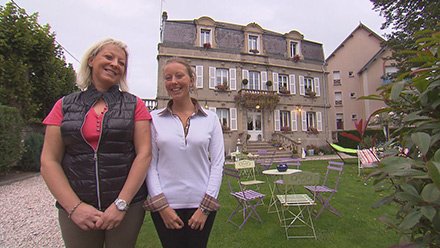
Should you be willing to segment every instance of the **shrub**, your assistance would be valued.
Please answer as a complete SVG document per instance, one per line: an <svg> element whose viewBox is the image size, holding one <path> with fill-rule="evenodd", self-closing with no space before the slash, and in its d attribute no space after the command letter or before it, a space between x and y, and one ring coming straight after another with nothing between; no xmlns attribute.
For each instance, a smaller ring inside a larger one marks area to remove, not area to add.
<svg viewBox="0 0 440 248"><path fill-rule="evenodd" d="M37 133L31 133L24 141L24 151L21 159L20 162L21 169L24 171L39 171L40 169L40 157L42 149L44 138L43 134Z"/></svg>
<svg viewBox="0 0 440 248"><path fill-rule="evenodd" d="M23 125L23 120L17 108L6 106L0 105L0 168L0 172L8 172L15 162L20 159L21 149L21 136Z"/></svg>
<svg viewBox="0 0 440 248"><path fill-rule="evenodd" d="M404 52L414 57L407 61L413 64L415 68L399 76L394 83L379 88L380 95L365 96L361 99L382 100L389 107L375 112L372 116L378 113L403 113L403 119L399 128L390 135L389 148L384 152L387 156L380 161L379 169L368 176L377 176L374 184L376 188L384 194L388 191L389 195L378 201L375 207L393 203L400 207L394 215L390 216L383 215L378 219L401 234L400 244L393 247L440 247L440 139L439 135L440 125L440 32L431 30L423 30L419 34L430 34L431 37L417 40L415 46L417 50Z"/></svg>

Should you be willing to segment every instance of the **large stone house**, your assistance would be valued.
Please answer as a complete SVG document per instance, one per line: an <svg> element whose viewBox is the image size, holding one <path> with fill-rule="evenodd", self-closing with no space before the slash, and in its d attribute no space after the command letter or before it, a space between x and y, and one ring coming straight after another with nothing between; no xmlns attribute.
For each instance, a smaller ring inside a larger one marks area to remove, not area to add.
<svg viewBox="0 0 440 248"><path fill-rule="evenodd" d="M161 30L161 40L158 46L158 73L157 108L165 107L169 97L164 86L163 67L167 60L174 57L180 57L190 62L196 74L196 83L197 93L193 97L197 98L202 106L216 112L223 127L226 152L236 151L237 143L245 145L252 141L279 141L290 148L300 148L309 144L324 145L328 132L326 122L327 116L324 56L322 44L304 39L303 35L296 30L283 34L264 29L256 23L241 25L215 21L209 17L203 17L193 20L168 20L166 12L164 11Z"/></svg>
<svg viewBox="0 0 440 248"><path fill-rule="evenodd" d="M364 25L361 22L335 50L335 51L326 58L328 75L328 97L331 107L329 110L329 128L331 132L342 130L355 130L354 121L365 120L375 111L385 106L384 102L369 100L359 100L358 97L380 93L376 90L381 86L390 83L386 76L397 71L394 61L384 59L392 54L390 49L383 46L384 39Z"/></svg>

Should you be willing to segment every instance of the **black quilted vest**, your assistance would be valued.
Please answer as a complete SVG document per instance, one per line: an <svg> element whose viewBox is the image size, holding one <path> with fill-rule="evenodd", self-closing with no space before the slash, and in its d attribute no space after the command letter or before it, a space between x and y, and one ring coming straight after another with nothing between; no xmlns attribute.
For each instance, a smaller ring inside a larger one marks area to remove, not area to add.
<svg viewBox="0 0 440 248"><path fill-rule="evenodd" d="M129 93L119 91L118 85L103 93L90 86L86 91L73 93L63 98L62 108L64 117L61 126L61 132L65 147L65 152L62 163L62 167L72 188L80 199L100 210L104 210L109 207L119 194L126 180L136 154L133 141L134 129L134 118L137 98ZM106 101L108 109L103 118L101 125L101 134L96 152L86 141L83 137L81 131L87 111L93 111L92 107L101 97ZM145 183L130 203L140 202L146 198L147 192Z"/></svg>

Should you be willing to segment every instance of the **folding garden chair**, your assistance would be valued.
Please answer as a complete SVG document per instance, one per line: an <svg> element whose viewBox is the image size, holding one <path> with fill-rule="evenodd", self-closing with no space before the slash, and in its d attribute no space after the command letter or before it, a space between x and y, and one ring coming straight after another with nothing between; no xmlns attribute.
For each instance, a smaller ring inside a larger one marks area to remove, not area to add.
<svg viewBox="0 0 440 248"><path fill-rule="evenodd" d="M245 181L241 181L241 183L246 189L246 186L257 185L256 189L259 190L258 184L264 184L265 182L266 181L256 180L255 171L255 162L251 160L241 160L235 162L235 169L239 171L241 178L243 178L247 180Z"/></svg>
<svg viewBox="0 0 440 248"><path fill-rule="evenodd" d="M281 158L280 161L280 163L284 163L289 167L287 168L294 169L298 169L299 171L301 164L301 159L287 158ZM279 186L283 184L283 179L280 179L275 181L275 185L277 186L278 191L280 190Z"/></svg>
<svg viewBox="0 0 440 248"><path fill-rule="evenodd" d="M314 226L310 209L312 206L316 205L315 200L315 194L313 194L311 198L308 194L298 193L290 194L290 188L302 185L317 185L319 182L319 174L305 171L297 173L283 176L284 186L284 194L277 195L278 200L281 208L281 219L282 227L284 227L287 239L296 238L316 238L316 232Z"/></svg>
<svg viewBox="0 0 440 248"><path fill-rule="evenodd" d="M341 217L341 216L333 207L330 203L331 198L337 191L337 189L343 169L344 163L338 162L329 161L329 166L328 164L326 175L322 186L306 186L304 187L312 193L316 194L316 199L323 205L322 207L316 216L316 220L320 215L324 209L326 209L335 214ZM331 179L328 178L331 173ZM336 175L336 180L333 179Z"/></svg>
<svg viewBox="0 0 440 248"><path fill-rule="evenodd" d="M262 171L266 170L270 168L274 162L275 155L276 151L270 152L269 152L266 150L258 150L258 152L259 158L258 156L257 163L261 166L259 167L260 173L261 175Z"/></svg>
<svg viewBox="0 0 440 248"><path fill-rule="evenodd" d="M265 195L255 191L251 190L245 190L241 183L241 178L239 174L238 170L225 167L224 169L224 173L227 179L228 184L230 189L230 194L235 197L238 203L237 207L235 209L231 214L227 220L237 226L241 229L250 217L254 218L262 222L263 222L261 218L258 214L256 210L262 200ZM243 222L239 225L232 221L232 217L236 214L242 212L243 214Z"/></svg>
<svg viewBox="0 0 440 248"><path fill-rule="evenodd" d="M364 149L360 150L360 149L357 150L358 160L358 174L360 177L361 173L361 169L366 168L373 168L378 167L378 157L376 152L374 148L370 149Z"/></svg>

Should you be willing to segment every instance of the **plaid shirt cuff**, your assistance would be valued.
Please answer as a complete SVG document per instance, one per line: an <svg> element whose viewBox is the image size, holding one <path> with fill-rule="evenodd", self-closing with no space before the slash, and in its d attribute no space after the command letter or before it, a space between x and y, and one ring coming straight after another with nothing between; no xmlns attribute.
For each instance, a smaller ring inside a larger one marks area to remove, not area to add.
<svg viewBox="0 0 440 248"><path fill-rule="evenodd" d="M143 206L145 210L153 212L157 212L160 211L169 206L167 201L163 193L160 194L155 196L151 198L149 198L144 202Z"/></svg>
<svg viewBox="0 0 440 248"><path fill-rule="evenodd" d="M211 212L214 211L218 211L220 208L220 204L218 200L219 199L214 198L207 194L206 193L200 205L200 207L205 209Z"/></svg>

